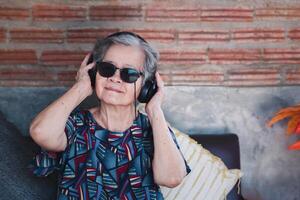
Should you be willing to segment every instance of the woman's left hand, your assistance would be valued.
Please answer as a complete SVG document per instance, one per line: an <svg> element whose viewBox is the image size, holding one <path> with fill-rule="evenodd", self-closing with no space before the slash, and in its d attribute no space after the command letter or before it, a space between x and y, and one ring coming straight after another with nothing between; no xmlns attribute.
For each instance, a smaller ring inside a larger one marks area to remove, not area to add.
<svg viewBox="0 0 300 200"><path fill-rule="evenodd" d="M158 89L157 93L154 95L146 106L145 110L146 110L148 117L150 123L152 128L154 148L154 154L152 162L152 167L154 180L158 185L162 185L168 187L174 187L180 184L186 174L186 170L184 160L172 137L162 109L161 107L163 102L164 90L164 84L162 79L158 72L155 73Z"/></svg>
<svg viewBox="0 0 300 200"><path fill-rule="evenodd" d="M156 93L155 94L146 105L145 109L148 115L154 114L152 113L158 110L156 109L161 109L162 101L163 103L164 93L164 83L161 77L157 71L155 74L155 75L157 83L158 88Z"/></svg>

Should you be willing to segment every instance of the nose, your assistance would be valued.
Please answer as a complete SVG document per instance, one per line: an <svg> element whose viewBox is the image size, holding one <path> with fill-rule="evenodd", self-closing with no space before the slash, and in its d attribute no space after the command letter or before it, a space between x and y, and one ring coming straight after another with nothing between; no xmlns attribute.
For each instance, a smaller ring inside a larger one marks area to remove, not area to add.
<svg viewBox="0 0 300 200"><path fill-rule="evenodd" d="M108 79L113 82L120 83L122 82L120 75L120 71L121 70L117 69L112 77L109 77Z"/></svg>

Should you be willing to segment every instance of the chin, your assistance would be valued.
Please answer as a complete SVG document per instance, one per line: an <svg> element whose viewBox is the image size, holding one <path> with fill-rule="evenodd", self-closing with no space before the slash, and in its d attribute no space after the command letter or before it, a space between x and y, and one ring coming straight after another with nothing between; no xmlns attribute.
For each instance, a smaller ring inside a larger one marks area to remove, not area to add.
<svg viewBox="0 0 300 200"><path fill-rule="evenodd" d="M119 96L120 97L114 96L115 97L110 96L106 96L102 98L100 98L100 101L105 103L108 104L118 106L127 106L133 104L134 100L129 100L123 97Z"/></svg>
<svg viewBox="0 0 300 200"><path fill-rule="evenodd" d="M97 96L100 101L110 105L121 106L128 106L133 104L134 102L134 93L121 92L121 93L116 92L104 89L100 90L96 90L96 92Z"/></svg>

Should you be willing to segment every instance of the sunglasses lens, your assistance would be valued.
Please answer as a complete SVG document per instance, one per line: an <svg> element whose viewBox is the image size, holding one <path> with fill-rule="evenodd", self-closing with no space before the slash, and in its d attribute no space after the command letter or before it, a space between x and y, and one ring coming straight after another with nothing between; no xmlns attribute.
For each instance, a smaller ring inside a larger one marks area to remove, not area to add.
<svg viewBox="0 0 300 200"><path fill-rule="evenodd" d="M100 62L98 66L97 66L99 74L104 77L109 77L113 76L116 70L116 68L113 64L105 62Z"/></svg>
<svg viewBox="0 0 300 200"><path fill-rule="evenodd" d="M99 73L102 77L104 77L108 78L113 76L118 68L112 64L107 62L100 62L98 63L97 64L97 69ZM122 68L124 69L120 69L120 76L123 81L129 83L134 83L140 76L140 72L135 69L131 68Z"/></svg>
<svg viewBox="0 0 300 200"><path fill-rule="evenodd" d="M138 77L139 79L140 74L137 70L129 68L125 68L121 70L121 79L126 82L128 83L132 83L136 81L137 81Z"/></svg>

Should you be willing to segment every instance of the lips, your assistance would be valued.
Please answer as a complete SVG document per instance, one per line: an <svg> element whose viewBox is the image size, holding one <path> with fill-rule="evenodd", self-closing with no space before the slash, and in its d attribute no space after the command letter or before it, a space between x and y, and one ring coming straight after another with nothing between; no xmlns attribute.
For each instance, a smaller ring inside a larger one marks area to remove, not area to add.
<svg viewBox="0 0 300 200"><path fill-rule="evenodd" d="M105 87L105 89L111 91L119 93L123 93L124 92L120 90L112 87Z"/></svg>

